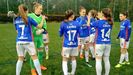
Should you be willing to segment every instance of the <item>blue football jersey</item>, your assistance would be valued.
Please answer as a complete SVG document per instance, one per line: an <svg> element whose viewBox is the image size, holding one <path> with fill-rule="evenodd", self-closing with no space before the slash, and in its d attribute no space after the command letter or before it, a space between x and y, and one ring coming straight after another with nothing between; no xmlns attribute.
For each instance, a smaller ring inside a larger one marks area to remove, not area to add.
<svg viewBox="0 0 133 75"><path fill-rule="evenodd" d="M17 17L14 22L15 26L16 29L18 33L17 32L17 36L16 41L19 42L32 42L33 41L32 30L31 25L34 25L36 27L38 25L32 18L28 17L28 24L26 25L22 19L21 17Z"/></svg>
<svg viewBox="0 0 133 75"><path fill-rule="evenodd" d="M96 30L95 27L90 27L90 35L93 34L95 34ZM90 23L95 22L97 20L95 18L91 18L90 21Z"/></svg>
<svg viewBox="0 0 133 75"><path fill-rule="evenodd" d="M131 24L130 20L127 19L123 21L120 23L120 30L117 38L122 38L126 40L127 42L130 38L131 34Z"/></svg>
<svg viewBox="0 0 133 75"><path fill-rule="evenodd" d="M76 18L76 21L79 23L80 27L79 33L80 31L79 36L80 37L82 38L82 37L85 38L83 37L88 37L89 35L89 26L87 24L88 21L87 16L80 16Z"/></svg>
<svg viewBox="0 0 133 75"><path fill-rule="evenodd" d="M95 27L97 31L95 32L97 32L96 35L96 44L111 44L111 37L112 25L109 24L107 20L98 20L90 24L91 27Z"/></svg>
<svg viewBox="0 0 133 75"><path fill-rule="evenodd" d="M63 21L60 26L59 33L60 37L64 36L62 37L64 38L63 45L65 47L77 47L78 45L78 40L79 30L80 26L79 26L78 22L74 21L65 22Z"/></svg>

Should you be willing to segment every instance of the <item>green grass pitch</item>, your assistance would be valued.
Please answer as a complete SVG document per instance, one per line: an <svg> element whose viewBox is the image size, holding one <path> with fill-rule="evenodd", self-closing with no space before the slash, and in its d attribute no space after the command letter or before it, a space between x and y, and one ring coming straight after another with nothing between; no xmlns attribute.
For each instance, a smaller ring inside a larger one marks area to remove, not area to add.
<svg viewBox="0 0 133 75"><path fill-rule="evenodd" d="M17 59L17 57L15 45L16 34L15 29L12 23L7 23L5 24L0 24L0 75L15 75L15 67ZM63 75L61 63L62 63L61 52L61 40L58 35L59 23L55 22L49 22L47 23L48 27L48 30L50 38L50 42L49 47L50 58L48 60L44 60L44 64L48 69L45 71L43 71L43 75ZM113 27L112 34L112 46L110 58L111 66L110 75L133 75L133 41L132 35L131 37L131 41L129 51L129 57L131 64L130 66L123 66L123 67L119 69L115 69L114 66L118 63L120 55L120 53L119 40L118 42L115 40L119 31L119 24L117 21ZM76 58L78 58L77 62L77 66L76 75L96 75L95 65L95 61L90 60L90 64L94 65L93 66L92 68L87 67L84 60L79 59L79 57ZM29 60L29 56L27 54L27 61L22 65L24 65L22 69L21 75L31 75L30 70ZM104 64L103 66L103 74L104 72Z"/></svg>

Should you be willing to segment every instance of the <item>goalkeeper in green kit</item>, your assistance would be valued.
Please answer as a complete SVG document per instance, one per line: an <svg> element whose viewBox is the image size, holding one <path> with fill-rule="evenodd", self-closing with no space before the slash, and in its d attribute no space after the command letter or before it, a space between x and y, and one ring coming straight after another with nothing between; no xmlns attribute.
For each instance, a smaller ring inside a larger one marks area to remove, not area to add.
<svg viewBox="0 0 133 75"><path fill-rule="evenodd" d="M42 65L43 63L42 64L43 60L44 51L43 53L44 45L43 38L43 34L47 34L46 28L47 28L46 24L46 20L44 20L44 23L42 29L39 29L35 27L32 27L32 31L34 38L34 42L38 52L38 58L40 62L41 66L42 71L43 70L44 70L48 69ZM33 5L34 11L35 12L28 15L28 16L35 20L38 24L40 23L42 19L42 14L41 16L42 10L43 8L41 4L34 2L34 7ZM32 75L37 75L36 71L34 67L34 65L32 59L30 60L31 70Z"/></svg>

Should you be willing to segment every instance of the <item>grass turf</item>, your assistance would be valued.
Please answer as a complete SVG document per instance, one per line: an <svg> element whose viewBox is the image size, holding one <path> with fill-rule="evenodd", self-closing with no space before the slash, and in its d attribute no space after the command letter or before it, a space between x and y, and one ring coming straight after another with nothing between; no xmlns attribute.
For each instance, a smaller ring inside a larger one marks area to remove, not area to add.
<svg viewBox="0 0 133 75"><path fill-rule="evenodd" d="M17 59L17 55L15 46L15 42L16 34L15 29L12 23L8 23L4 24L0 24L0 75L15 75L15 67ZM55 22L48 22L47 25L48 25L48 29L50 40L49 48L50 58L47 60L44 59L44 65L49 69L45 71L43 71L43 75L63 75L61 63L62 63L61 52L61 40L58 35L59 23ZM130 47L128 50L129 52L129 56L131 64L130 66L123 66L123 67L119 69L115 69L114 66L118 63L120 55L120 52L119 41L117 41L115 40L119 31L119 23L117 22L116 21L114 27L113 25L112 36L112 46L110 58L111 66L110 75L132 75L133 73L133 54L132 48L133 50L133 40L132 38L133 36L131 36L131 40ZM95 65L95 61L90 60L90 64L94 65L93 66L92 68L87 67L84 60L79 59L79 57L76 58L78 58L77 62L77 66L76 75L96 75ZM29 56L27 54L27 61L22 65L24 65L22 69L21 75L31 75L30 70L29 60ZM104 65L103 67L103 74L104 72Z"/></svg>

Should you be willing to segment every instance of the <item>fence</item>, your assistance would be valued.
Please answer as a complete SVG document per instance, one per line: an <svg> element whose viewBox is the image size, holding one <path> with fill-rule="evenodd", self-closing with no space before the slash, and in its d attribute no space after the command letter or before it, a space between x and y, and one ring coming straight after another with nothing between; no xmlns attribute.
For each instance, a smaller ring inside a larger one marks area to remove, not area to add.
<svg viewBox="0 0 133 75"><path fill-rule="evenodd" d="M78 11L80 6L84 6L88 11L91 9L95 9L99 11L103 8L108 7L112 9L114 18L116 20L118 20L119 15L120 11L127 11L129 12L129 16L133 21L133 0L1 0L0 3L0 13L3 14L7 13L9 10L13 10L13 11L17 12L17 6L22 3L26 4L28 6L30 11L32 10L32 3L36 1L37 2L41 3L43 5L44 9L44 11L43 12L48 15L63 15L66 10L71 9L75 12L76 15L78 15Z"/></svg>

